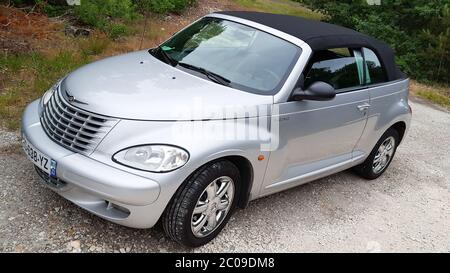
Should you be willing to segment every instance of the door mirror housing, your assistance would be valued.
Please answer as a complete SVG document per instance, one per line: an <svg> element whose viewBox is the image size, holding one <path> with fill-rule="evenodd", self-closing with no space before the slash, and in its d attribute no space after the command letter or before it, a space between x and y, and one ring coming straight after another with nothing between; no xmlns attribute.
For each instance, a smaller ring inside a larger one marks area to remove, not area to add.
<svg viewBox="0 0 450 273"><path fill-rule="evenodd" d="M295 101L307 100L322 101L332 100L336 95L336 93L334 87L329 84L325 82L319 81L317 81L313 83L305 90L304 90L300 88L296 88L293 93L292 98Z"/></svg>

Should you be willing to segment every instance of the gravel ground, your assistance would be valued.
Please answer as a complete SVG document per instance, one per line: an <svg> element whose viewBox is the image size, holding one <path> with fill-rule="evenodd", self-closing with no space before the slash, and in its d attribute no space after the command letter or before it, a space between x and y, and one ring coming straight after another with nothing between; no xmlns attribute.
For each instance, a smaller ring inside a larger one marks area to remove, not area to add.
<svg viewBox="0 0 450 273"><path fill-rule="evenodd" d="M344 172L277 194L251 202L249 208L237 211L221 235L208 245L194 250L184 248L170 241L164 234L160 226L147 230L138 230L119 226L93 216L60 197L45 187L34 173L31 163L26 160L14 133L0 132L0 252L170 252L174 251L217 252L340 252L344 251L357 252L450 252L450 113L414 101L412 127L389 169L382 177L374 181L366 181L349 172Z"/></svg>

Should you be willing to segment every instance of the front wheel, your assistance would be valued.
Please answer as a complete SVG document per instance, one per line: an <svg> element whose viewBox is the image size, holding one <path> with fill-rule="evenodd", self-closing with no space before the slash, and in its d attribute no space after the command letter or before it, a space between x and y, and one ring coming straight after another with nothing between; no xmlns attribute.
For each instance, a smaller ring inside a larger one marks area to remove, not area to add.
<svg viewBox="0 0 450 273"><path fill-rule="evenodd" d="M223 160L211 164L200 169L184 182L175 194L163 215L162 220L163 226L166 234L174 240L186 246L195 247L203 245L207 243L217 236L228 221L237 203L237 198L240 188L240 175L237 167L229 161Z"/></svg>
<svg viewBox="0 0 450 273"><path fill-rule="evenodd" d="M355 167L354 170L361 176L367 179L375 179L382 175L391 163L396 151L398 145L400 140L398 132L394 129L390 127L383 135L377 143L371 153L365 161L361 164Z"/></svg>

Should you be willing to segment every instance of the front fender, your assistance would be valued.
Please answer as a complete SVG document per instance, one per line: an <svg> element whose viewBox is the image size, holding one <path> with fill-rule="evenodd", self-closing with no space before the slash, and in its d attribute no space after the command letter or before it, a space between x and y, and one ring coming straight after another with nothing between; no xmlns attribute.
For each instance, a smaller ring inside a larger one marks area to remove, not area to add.
<svg viewBox="0 0 450 273"><path fill-rule="evenodd" d="M143 176L158 182L161 187L161 198L168 202L180 185L196 170L207 163L224 157L237 156L244 158L250 162L253 172L253 181L250 196L257 196L263 180L270 152L261 150L261 146L270 139L269 128L260 128L254 120L259 118L248 118L246 119L218 120L200 121L175 121L171 122L147 121L121 120L99 145L91 157L121 169ZM115 163L110 157L118 151L129 147L144 144L168 144L181 147L188 151L190 156L189 161L182 167L174 171L166 173L154 173L137 170ZM264 160L257 160L260 155L264 156ZM256 129L257 135L253 134Z"/></svg>

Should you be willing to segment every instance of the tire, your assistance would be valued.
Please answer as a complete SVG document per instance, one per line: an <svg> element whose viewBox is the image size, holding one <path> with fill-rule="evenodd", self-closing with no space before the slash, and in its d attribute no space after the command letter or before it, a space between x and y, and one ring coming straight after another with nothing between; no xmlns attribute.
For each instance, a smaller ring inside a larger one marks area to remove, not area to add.
<svg viewBox="0 0 450 273"><path fill-rule="evenodd" d="M197 171L186 180L173 196L162 217L162 222L165 233L173 240L188 247L197 247L207 243L216 237L227 223L233 212L237 203L240 190L240 174L238 168L232 163L226 160L222 160L208 164ZM194 214L194 209L199 212ZM222 191L226 188L226 192Z"/></svg>
<svg viewBox="0 0 450 273"><path fill-rule="evenodd" d="M364 162L358 166L354 167L355 172L364 178L370 180L376 179L384 173L391 163L394 156L400 140L400 138L398 133L395 129L391 128L384 133L373 149L370 154ZM389 143L391 143L391 150L386 150L381 145L389 146ZM379 159L377 165L376 159ZM384 150L385 154L380 151ZM393 146L391 141L394 141Z"/></svg>

